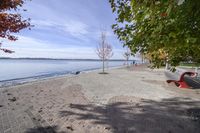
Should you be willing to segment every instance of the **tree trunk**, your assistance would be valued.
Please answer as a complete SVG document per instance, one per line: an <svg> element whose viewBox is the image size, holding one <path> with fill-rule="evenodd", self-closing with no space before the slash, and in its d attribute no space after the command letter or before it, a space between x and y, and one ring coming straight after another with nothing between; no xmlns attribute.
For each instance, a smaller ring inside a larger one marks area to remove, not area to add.
<svg viewBox="0 0 200 133"><path fill-rule="evenodd" d="M141 54L142 58L142 63L143 65L144 61L143 53Z"/></svg>
<svg viewBox="0 0 200 133"><path fill-rule="evenodd" d="M195 73L198 73L198 67L195 67Z"/></svg>
<svg viewBox="0 0 200 133"><path fill-rule="evenodd" d="M109 67L109 62L110 61L106 60L106 68L108 71Z"/></svg>
<svg viewBox="0 0 200 133"><path fill-rule="evenodd" d="M128 59L128 57L126 61L127 67L129 67Z"/></svg>
<svg viewBox="0 0 200 133"><path fill-rule="evenodd" d="M166 64L165 69L168 70L169 69L169 65L167 61Z"/></svg>
<svg viewBox="0 0 200 133"><path fill-rule="evenodd" d="M103 57L103 73L104 73L105 61Z"/></svg>
<svg viewBox="0 0 200 133"><path fill-rule="evenodd" d="M168 62L168 57L166 57L165 62L165 69L168 70L170 69L170 64Z"/></svg>

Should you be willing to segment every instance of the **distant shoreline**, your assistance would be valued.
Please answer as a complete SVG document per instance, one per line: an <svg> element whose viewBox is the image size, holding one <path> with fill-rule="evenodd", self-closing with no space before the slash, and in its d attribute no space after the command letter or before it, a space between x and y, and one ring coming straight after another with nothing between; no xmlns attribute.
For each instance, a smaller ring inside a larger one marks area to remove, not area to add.
<svg viewBox="0 0 200 133"><path fill-rule="evenodd" d="M103 60L97 59L69 59L55 58L14 58L4 57L0 57L0 61L1 59L16 60L61 60L76 61L101 61ZM124 59L111 59L108 61L127 61ZM128 60L131 61L137 61L135 60Z"/></svg>

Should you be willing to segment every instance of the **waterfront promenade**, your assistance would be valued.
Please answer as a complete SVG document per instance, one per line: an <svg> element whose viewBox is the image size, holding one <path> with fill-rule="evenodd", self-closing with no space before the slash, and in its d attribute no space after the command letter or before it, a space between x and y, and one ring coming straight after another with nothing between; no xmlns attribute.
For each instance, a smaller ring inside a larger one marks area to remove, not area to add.
<svg viewBox="0 0 200 133"><path fill-rule="evenodd" d="M180 89L171 84L165 83L164 69L155 70L151 70L145 67L133 67L131 68L123 68L113 69L108 71L109 74L101 74L97 71L79 74L81 75L58 77L29 83L0 89L0 133L53 133L51 132L60 133L120 133L124 132L145 133L175 133L177 132L186 133L190 132L195 133L200 133L200 122L199 118L200 106L200 89Z"/></svg>

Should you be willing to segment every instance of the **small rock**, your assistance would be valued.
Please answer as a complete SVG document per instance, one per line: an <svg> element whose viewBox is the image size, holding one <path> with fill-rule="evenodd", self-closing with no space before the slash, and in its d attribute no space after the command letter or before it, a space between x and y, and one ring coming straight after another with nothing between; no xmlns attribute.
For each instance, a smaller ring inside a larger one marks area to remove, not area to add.
<svg viewBox="0 0 200 133"><path fill-rule="evenodd" d="M80 71L76 71L75 74L76 75L80 74L81 72Z"/></svg>
<svg viewBox="0 0 200 133"><path fill-rule="evenodd" d="M3 107L3 105L0 105L0 107Z"/></svg>
<svg viewBox="0 0 200 133"><path fill-rule="evenodd" d="M67 126L66 128L72 131L73 131L75 130L71 127L73 126Z"/></svg>
<svg viewBox="0 0 200 133"><path fill-rule="evenodd" d="M11 93L7 93L7 95L13 95Z"/></svg>
<svg viewBox="0 0 200 133"><path fill-rule="evenodd" d="M110 127L105 127L106 130L110 130Z"/></svg>
<svg viewBox="0 0 200 133"><path fill-rule="evenodd" d="M17 100L16 97L14 97L10 99L7 99L12 102L15 102Z"/></svg>

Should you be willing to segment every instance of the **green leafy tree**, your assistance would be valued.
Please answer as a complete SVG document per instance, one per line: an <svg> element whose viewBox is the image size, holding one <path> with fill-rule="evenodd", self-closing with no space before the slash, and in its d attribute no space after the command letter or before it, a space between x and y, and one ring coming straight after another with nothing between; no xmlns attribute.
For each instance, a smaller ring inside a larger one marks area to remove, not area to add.
<svg viewBox="0 0 200 133"><path fill-rule="evenodd" d="M131 49L132 53L141 52L141 51L145 54L151 54L152 67L160 67L163 61L163 58L160 58L160 48L166 53L167 57L167 62L173 66L177 66L181 61L191 61L195 63L200 62L200 1L198 0L109 0L113 11L116 15L116 23L112 27L120 40L127 46Z"/></svg>

